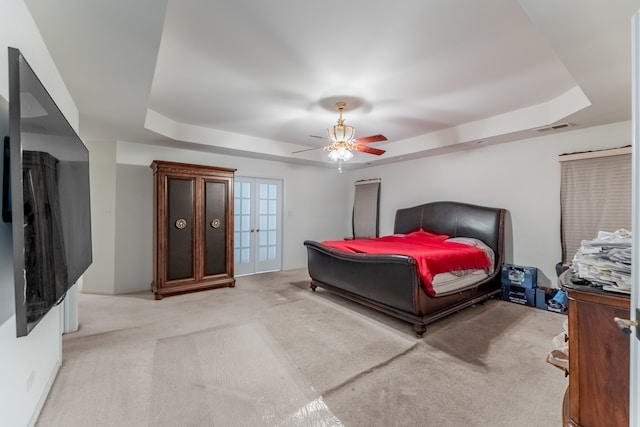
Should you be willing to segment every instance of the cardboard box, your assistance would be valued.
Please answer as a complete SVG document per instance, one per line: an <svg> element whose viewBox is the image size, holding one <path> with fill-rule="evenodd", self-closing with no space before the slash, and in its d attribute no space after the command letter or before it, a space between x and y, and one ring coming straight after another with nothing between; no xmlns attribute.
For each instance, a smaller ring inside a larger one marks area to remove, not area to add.
<svg viewBox="0 0 640 427"><path fill-rule="evenodd" d="M502 285L513 285L532 289L537 287L537 268L533 267L521 266L509 264L503 264L501 270L501 281Z"/></svg>
<svg viewBox="0 0 640 427"><path fill-rule="evenodd" d="M503 284L502 287L504 300L524 305L535 307L536 292L536 288L529 288L515 285Z"/></svg>
<svg viewBox="0 0 640 427"><path fill-rule="evenodd" d="M567 314L568 302L568 298L565 289L555 288L540 287L536 289L536 307L540 309L563 314Z"/></svg>

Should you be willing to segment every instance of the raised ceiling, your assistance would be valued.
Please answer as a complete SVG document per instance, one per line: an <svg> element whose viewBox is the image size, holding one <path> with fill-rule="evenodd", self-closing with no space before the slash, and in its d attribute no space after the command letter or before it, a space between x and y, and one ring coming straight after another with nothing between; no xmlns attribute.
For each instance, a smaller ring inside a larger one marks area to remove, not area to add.
<svg viewBox="0 0 640 427"><path fill-rule="evenodd" d="M336 100L346 100L345 120L361 136L383 133L389 141L373 145L387 151L382 157L357 153L350 167L389 162L476 147L479 140L491 144L540 135L536 129L559 123L570 123L574 129L631 119L630 43L631 17L640 7L640 1L564 0L401 0L391 2L357 0L310 2L295 0L254 1L170 0L59 0L25 0L80 111L80 135L86 139L136 142L309 164L333 166L322 150L298 151L323 146L326 129L337 121Z"/></svg>

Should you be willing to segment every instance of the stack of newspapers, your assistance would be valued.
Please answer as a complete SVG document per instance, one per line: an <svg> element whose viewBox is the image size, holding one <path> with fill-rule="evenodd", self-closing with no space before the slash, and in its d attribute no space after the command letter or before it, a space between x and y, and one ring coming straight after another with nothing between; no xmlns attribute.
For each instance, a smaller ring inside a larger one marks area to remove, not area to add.
<svg viewBox="0 0 640 427"><path fill-rule="evenodd" d="M631 264L632 260L631 247L632 233L622 228L614 232L600 231L594 240L583 240L572 261L572 267L577 276L590 282L594 285L601 286L604 290L630 294L631 290Z"/></svg>

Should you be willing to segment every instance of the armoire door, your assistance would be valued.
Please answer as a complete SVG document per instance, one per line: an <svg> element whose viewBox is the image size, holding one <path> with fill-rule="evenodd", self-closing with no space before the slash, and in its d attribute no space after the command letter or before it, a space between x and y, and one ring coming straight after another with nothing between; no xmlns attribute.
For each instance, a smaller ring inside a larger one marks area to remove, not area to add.
<svg viewBox="0 0 640 427"><path fill-rule="evenodd" d="M167 232L167 237L165 257L166 273L166 283L169 287L175 281L195 280L195 255L194 251L195 225L195 177L186 177L166 176L167 190L167 220L165 224Z"/></svg>
<svg viewBox="0 0 640 427"><path fill-rule="evenodd" d="M241 177L235 177L234 186L234 270L236 275L243 275L282 270L282 180Z"/></svg>
<svg viewBox="0 0 640 427"><path fill-rule="evenodd" d="M233 230L228 230L226 214L227 210L228 186L228 182L207 178L203 180L204 192L204 218L203 223L204 230L204 268L203 273L204 277L209 277L227 273L227 234Z"/></svg>

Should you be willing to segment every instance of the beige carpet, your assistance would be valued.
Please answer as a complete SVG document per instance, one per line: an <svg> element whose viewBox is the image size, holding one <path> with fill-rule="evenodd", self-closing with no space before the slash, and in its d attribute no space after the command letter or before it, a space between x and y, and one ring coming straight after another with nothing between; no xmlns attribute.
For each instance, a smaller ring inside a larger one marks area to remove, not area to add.
<svg viewBox="0 0 640 427"><path fill-rule="evenodd" d="M312 294L305 269L237 278L237 288L226 288L154 300L151 292L117 296L80 295L80 331L63 336L63 364L36 426L491 426L561 426L561 404L567 381L559 370L545 363L546 354L552 347L551 339L562 330L563 315L495 300L465 310L433 324L422 339L415 339L410 325L320 290Z"/></svg>

